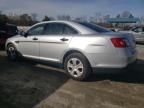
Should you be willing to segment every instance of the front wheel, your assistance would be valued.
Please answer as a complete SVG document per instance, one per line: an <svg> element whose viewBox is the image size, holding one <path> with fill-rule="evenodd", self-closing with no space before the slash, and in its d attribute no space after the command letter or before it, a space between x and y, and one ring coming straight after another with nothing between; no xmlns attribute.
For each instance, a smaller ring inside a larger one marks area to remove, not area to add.
<svg viewBox="0 0 144 108"><path fill-rule="evenodd" d="M82 54L78 53L73 53L69 55L68 55L65 60L64 65L66 71L69 77L73 78L72 79L81 81L86 79L90 76L91 70L90 64L89 63L87 59Z"/></svg>
<svg viewBox="0 0 144 108"><path fill-rule="evenodd" d="M8 59L12 61L16 61L18 57L17 51L15 47L13 46L15 45L9 44L7 47L7 51Z"/></svg>

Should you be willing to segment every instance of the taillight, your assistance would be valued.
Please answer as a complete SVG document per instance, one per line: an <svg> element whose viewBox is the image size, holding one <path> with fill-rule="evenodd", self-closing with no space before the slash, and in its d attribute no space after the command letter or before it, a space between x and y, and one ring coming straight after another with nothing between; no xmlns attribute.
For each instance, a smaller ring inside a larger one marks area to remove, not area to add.
<svg viewBox="0 0 144 108"><path fill-rule="evenodd" d="M120 48L125 48L127 45L126 41L122 38L111 38L111 41L115 47Z"/></svg>

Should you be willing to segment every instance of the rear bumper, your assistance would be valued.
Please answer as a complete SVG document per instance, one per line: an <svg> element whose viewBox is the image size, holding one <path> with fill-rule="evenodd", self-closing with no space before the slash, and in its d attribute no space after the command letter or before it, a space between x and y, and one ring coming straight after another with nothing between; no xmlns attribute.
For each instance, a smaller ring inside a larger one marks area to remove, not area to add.
<svg viewBox="0 0 144 108"><path fill-rule="evenodd" d="M111 67L107 68L103 67L104 68L100 67L102 68L98 67L92 67L93 74L94 73L101 73L99 74L104 73L104 74L109 73L107 74L115 73L113 74L118 73L125 72L125 70L130 69L135 67L137 62L137 58L134 62L130 63L125 67L121 68L117 68Z"/></svg>
<svg viewBox="0 0 144 108"><path fill-rule="evenodd" d="M121 55L117 54L118 55L114 54L116 55L112 54L88 54L88 59L90 63L92 68L117 68L122 69L127 67L128 65L133 63L136 62L137 58L137 51L136 51L132 54L128 54L130 55L124 54L119 54Z"/></svg>

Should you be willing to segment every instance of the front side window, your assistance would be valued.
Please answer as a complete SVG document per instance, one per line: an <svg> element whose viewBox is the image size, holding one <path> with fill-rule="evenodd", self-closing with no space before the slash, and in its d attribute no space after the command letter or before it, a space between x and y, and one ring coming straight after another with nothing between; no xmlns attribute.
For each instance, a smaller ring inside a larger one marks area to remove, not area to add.
<svg viewBox="0 0 144 108"><path fill-rule="evenodd" d="M32 28L28 31L28 35L42 35L43 33L44 27L45 25L43 23L42 25L38 25Z"/></svg>

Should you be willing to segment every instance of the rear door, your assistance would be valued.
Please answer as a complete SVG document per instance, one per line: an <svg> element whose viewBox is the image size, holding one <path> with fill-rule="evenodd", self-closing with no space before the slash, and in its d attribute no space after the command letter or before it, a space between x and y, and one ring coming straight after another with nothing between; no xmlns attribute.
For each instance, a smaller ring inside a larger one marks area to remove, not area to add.
<svg viewBox="0 0 144 108"><path fill-rule="evenodd" d="M77 34L77 32L72 28L68 25L61 23L48 23L46 26L45 31L44 29L44 34L40 39L40 59L43 60L49 61L60 62L60 59L62 55L67 48L70 41L73 35Z"/></svg>

